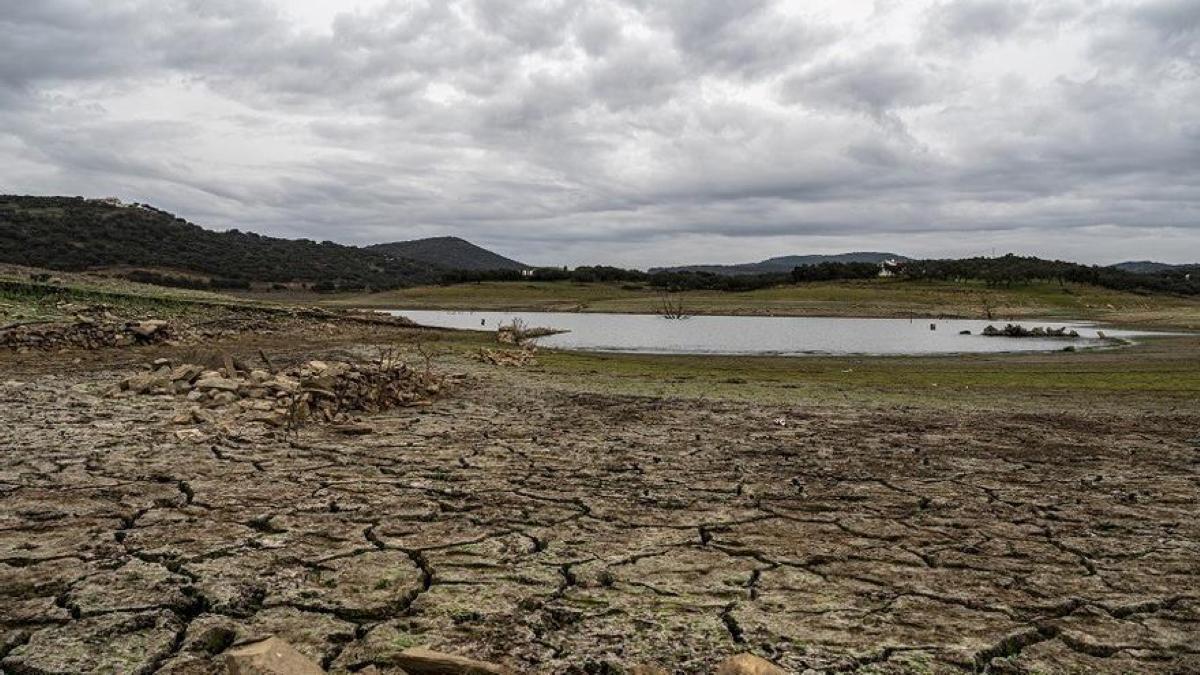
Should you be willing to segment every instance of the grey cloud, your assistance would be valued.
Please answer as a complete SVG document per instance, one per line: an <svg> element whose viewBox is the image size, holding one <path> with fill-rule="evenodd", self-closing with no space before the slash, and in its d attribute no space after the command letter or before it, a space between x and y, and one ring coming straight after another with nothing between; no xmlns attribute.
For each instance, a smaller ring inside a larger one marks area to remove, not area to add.
<svg viewBox="0 0 1200 675"><path fill-rule="evenodd" d="M1153 77L1194 80L1200 76L1200 5L1190 0L1153 0L1116 11L1094 15L1090 21L1096 33L1091 46L1091 54L1110 68L1117 70L1134 69Z"/></svg>
<svg viewBox="0 0 1200 675"><path fill-rule="evenodd" d="M818 107L826 106L868 113L879 118L894 109L922 105L939 99L948 85L943 75L899 46L887 45L846 58L840 58L815 65L792 76L783 82L781 90L784 101L799 102Z"/></svg>
<svg viewBox="0 0 1200 675"><path fill-rule="evenodd" d="M1033 8L1030 2L1023 0L950 0L936 5L929 11L927 31L924 36L925 45L936 48L968 49L977 47L981 43L1003 40L1023 27L1030 18Z"/></svg>
<svg viewBox="0 0 1200 675"><path fill-rule="evenodd" d="M326 31L300 30L269 0L134 0L124 3L0 0L0 29L15 39L0 42L0 154L0 188L21 192L112 194L154 203L209 225L358 243L447 233L466 236L532 262L669 263L718 241L754 252L784 242L859 240L861 248L902 235L1007 241L1014 231L1041 233L1046 242L1077 242L1101 223L1129 232L1196 232L1200 198L1200 89L1195 82L1196 3L1160 0L1131 6L982 0L937 3L915 14L911 40L783 1L728 2L399 0L337 16ZM1034 48L1061 35L1080 65L1048 82L1020 69L999 76L972 63L991 49ZM899 4L884 19L900 20Z"/></svg>

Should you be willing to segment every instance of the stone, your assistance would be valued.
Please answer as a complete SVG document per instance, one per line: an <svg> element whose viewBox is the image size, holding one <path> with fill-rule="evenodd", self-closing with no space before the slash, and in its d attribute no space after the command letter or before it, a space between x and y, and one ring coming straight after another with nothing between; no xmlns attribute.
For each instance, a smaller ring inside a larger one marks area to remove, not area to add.
<svg viewBox="0 0 1200 675"><path fill-rule="evenodd" d="M190 410L190 414L191 418L198 423L216 424L217 418L210 412L199 407L192 407Z"/></svg>
<svg viewBox="0 0 1200 675"><path fill-rule="evenodd" d="M168 380L154 373L144 373L131 376L122 382L121 388L139 394L144 394L161 387L165 387L168 383Z"/></svg>
<svg viewBox="0 0 1200 675"><path fill-rule="evenodd" d="M730 657L718 665L714 675L787 675L787 671L760 657L749 653L744 653Z"/></svg>
<svg viewBox="0 0 1200 675"><path fill-rule="evenodd" d="M171 370L170 378L174 381L179 381L194 382L200 375L203 371L202 367L192 364L183 364Z"/></svg>
<svg viewBox="0 0 1200 675"><path fill-rule="evenodd" d="M230 675L324 675L324 670L316 663L296 650L286 642L274 637L232 649L225 653L225 663Z"/></svg>
<svg viewBox="0 0 1200 675"><path fill-rule="evenodd" d="M206 377L197 381L195 385L197 389L206 390L218 390L232 392L238 391L240 384L237 380L215 376L210 377Z"/></svg>
<svg viewBox="0 0 1200 675"><path fill-rule="evenodd" d="M260 422L273 427L281 427L286 426L288 422L288 418L284 415L274 412L262 412L256 411L247 415L245 419L249 422Z"/></svg>
<svg viewBox="0 0 1200 675"><path fill-rule="evenodd" d="M290 393L299 390L300 386L299 381L284 375L277 375L274 379L267 382L267 386L280 391Z"/></svg>
<svg viewBox="0 0 1200 675"><path fill-rule="evenodd" d="M412 647L393 657L394 663L412 675L500 675L510 673L508 669L498 665L449 654L437 652L425 647Z"/></svg>
<svg viewBox="0 0 1200 675"><path fill-rule="evenodd" d="M136 335L143 338L150 338L164 329L169 323L164 320L148 320L133 325L130 330Z"/></svg>

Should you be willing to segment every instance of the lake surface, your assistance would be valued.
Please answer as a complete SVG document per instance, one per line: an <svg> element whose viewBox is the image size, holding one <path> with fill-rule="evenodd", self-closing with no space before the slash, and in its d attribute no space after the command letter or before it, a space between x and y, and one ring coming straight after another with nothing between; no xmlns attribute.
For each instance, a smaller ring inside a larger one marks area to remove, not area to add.
<svg viewBox="0 0 1200 675"><path fill-rule="evenodd" d="M546 327L570 331L537 339L537 345L552 348L614 352L684 354L751 355L871 354L882 355L1008 352L1015 351L1054 351L1072 344L1078 348L1101 345L1096 326L1090 323L1021 321L1026 328L1066 326L1081 333L1079 339L982 337L979 333L989 324L1002 328L1006 321L742 316L695 316L685 319L667 319L660 316L633 314L416 310L394 310L390 312L428 326L491 331L518 318L528 327ZM1155 334L1147 332L1101 329L1108 337L1131 338ZM959 335L962 330L970 330L972 335Z"/></svg>

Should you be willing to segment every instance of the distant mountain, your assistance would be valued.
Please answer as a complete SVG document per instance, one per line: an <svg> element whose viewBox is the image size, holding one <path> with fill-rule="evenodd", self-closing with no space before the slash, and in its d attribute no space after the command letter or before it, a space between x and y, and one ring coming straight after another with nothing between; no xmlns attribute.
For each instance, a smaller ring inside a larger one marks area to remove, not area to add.
<svg viewBox="0 0 1200 675"><path fill-rule="evenodd" d="M1200 263L1190 264L1170 264L1152 261L1126 261L1109 266L1124 271L1140 274L1152 274L1200 267Z"/></svg>
<svg viewBox="0 0 1200 675"><path fill-rule="evenodd" d="M218 232L202 228L172 214L147 205L123 204L115 199L94 200L75 197L0 196L0 262L67 271L103 271L150 283L206 288L247 288L252 283L304 284L319 290L374 288L381 289L439 281L443 273L458 266L517 266L521 265L456 238L429 239L364 248L333 243L278 238L234 230Z"/></svg>
<svg viewBox="0 0 1200 675"><path fill-rule="evenodd" d="M817 265L828 262L851 263L877 263L887 260L903 261L910 258L892 253L880 252L852 252L832 255L797 255L776 257L753 263L726 265L697 265L655 268L651 268L649 272L706 272L724 275L734 275L790 272L794 267Z"/></svg>
<svg viewBox="0 0 1200 675"><path fill-rule="evenodd" d="M432 238L396 242L369 246L366 249L423 263L446 269L479 271L502 270L517 270L528 269L527 265L500 255L457 237L436 237Z"/></svg>

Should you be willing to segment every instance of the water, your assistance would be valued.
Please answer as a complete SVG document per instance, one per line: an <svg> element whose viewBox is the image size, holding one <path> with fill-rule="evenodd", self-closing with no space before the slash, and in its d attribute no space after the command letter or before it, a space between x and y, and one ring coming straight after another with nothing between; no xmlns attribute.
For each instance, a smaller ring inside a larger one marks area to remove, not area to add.
<svg viewBox="0 0 1200 675"><path fill-rule="evenodd" d="M904 355L1059 350L1071 344L1079 348L1103 344L1093 323L1020 321L1026 328L1066 326L1081 333L1079 339L982 337L979 333L988 324L1004 327L1005 321L741 316L696 316L680 320L640 314L407 310L396 310L389 312L429 326L492 331L519 318L528 327L546 327L570 331L536 339L542 347L594 351L675 354L748 355L868 354L877 355ZM1132 338L1152 333L1102 329L1108 337ZM961 330L970 330L972 335L959 335Z"/></svg>

